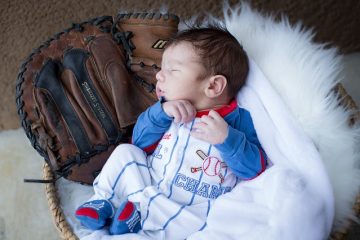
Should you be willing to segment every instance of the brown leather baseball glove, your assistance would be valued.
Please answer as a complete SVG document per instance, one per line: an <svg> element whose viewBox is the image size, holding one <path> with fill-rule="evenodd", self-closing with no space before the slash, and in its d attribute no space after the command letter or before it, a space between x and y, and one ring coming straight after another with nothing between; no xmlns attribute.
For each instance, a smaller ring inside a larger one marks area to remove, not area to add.
<svg viewBox="0 0 360 240"><path fill-rule="evenodd" d="M16 90L16 100L18 112L23 127L34 148L43 156L57 177L62 177L82 183L91 184L113 150L119 143L128 142L131 136L133 126L139 114L157 100L154 92L155 76L160 67L162 51L167 40L176 33L179 20L175 15L166 14L138 13L118 14L114 19L106 16L93 19L79 24L75 24L70 28L57 34L32 52L22 65L18 76Z"/></svg>

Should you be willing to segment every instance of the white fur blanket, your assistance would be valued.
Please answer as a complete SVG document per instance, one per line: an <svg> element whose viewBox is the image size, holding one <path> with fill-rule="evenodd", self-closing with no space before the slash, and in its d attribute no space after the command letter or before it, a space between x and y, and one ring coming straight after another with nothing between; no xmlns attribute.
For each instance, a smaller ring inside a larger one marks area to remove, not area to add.
<svg viewBox="0 0 360 240"><path fill-rule="evenodd" d="M320 45L312 43L312 32L302 30L300 25L290 26L286 19L276 23L272 18L261 16L243 4L242 8L225 11L225 23L230 32L243 44L244 48L256 64L252 63L249 81L239 96L240 104L250 110L260 140L265 150L274 164L271 168L255 180L239 184L232 192L217 199L209 215L207 228L189 237L189 239L327 239L331 229L343 227L346 219L354 216L351 208L360 185L360 172L354 165L359 162L358 138L360 131L359 126L350 128L347 123L350 113L339 107L339 100L335 94L329 94L334 86L340 81L340 58L334 49L325 49ZM92 188L76 185L62 179L58 184L62 206L69 222L78 236L84 236L90 233L78 225L73 216L75 208L92 194ZM104 236L105 232L99 231L92 234L94 239L106 238L119 239L144 239L139 235L116 236Z"/></svg>

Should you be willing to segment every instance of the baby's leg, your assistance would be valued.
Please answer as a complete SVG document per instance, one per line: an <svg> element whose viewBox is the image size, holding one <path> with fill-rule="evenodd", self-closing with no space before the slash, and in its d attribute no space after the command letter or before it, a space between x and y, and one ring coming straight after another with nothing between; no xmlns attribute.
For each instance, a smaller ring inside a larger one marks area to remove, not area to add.
<svg viewBox="0 0 360 240"><path fill-rule="evenodd" d="M99 175L95 180L93 185L95 194L90 200L99 199L105 199L109 201L118 209L119 205L128 195L135 194L151 184L151 179L148 167L147 166L146 154L139 148L130 144L120 144L113 152L107 161Z"/></svg>
<svg viewBox="0 0 360 240"><path fill-rule="evenodd" d="M121 203L123 203L127 196L139 192L151 183L151 180L146 160L146 154L140 149L133 145L127 144L120 144L113 152L107 161L98 177L95 180L93 185L95 193L94 196L78 208L75 214L82 224L91 229L98 229L104 226L109 218L113 217L115 212L115 208L118 208Z"/></svg>

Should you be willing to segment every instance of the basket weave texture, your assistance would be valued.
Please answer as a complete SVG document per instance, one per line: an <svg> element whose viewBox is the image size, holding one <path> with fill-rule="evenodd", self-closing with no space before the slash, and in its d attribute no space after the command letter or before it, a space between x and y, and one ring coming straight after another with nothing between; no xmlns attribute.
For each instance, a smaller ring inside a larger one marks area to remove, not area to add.
<svg viewBox="0 0 360 240"><path fill-rule="evenodd" d="M54 183L48 183L45 188L46 192L47 201L51 212L54 223L56 227L59 232L61 238L65 240L78 240L78 237L74 233L70 226L67 222L60 206L60 202L56 187ZM341 99L341 105L346 109L353 110L353 113L348 121L350 126L352 126L355 124L360 124L360 113L359 109L354 101L350 95L348 95L346 91L342 85L338 84L334 90L334 91L338 93ZM349 219L349 223L347 227L341 230L332 233L330 239L333 240L346 240L349 230L352 224L352 223ZM50 167L45 163L43 167L43 179L54 179L54 175L51 171ZM354 205L354 209L357 215L360 216L360 192Z"/></svg>
<svg viewBox="0 0 360 240"><path fill-rule="evenodd" d="M52 215L52 218L56 228L58 231L61 238L61 239L68 240L77 240L79 239L73 232L70 226L66 220L62 210L60 206L60 201L55 184L56 183L48 183L45 187L45 191L50 211ZM51 170L48 164L44 162L43 169L43 179L54 179L54 175Z"/></svg>

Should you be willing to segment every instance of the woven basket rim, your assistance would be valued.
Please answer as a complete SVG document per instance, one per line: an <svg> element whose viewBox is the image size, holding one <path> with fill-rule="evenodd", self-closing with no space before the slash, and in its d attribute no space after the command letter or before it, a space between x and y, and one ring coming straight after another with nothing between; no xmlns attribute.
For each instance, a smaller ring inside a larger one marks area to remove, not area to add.
<svg viewBox="0 0 360 240"><path fill-rule="evenodd" d="M60 202L58 194L56 187L54 183L47 183L45 188L46 192L47 201L52 214L53 221L62 239L71 240L77 240L79 239L74 233L71 227L67 222L64 215L62 210L59 204ZM356 123L360 123L360 112L358 107L355 102L352 98L346 91L342 84L340 83L335 87L334 91L339 94L341 100L340 103L344 108L354 110L352 115L350 116L349 123L350 126ZM349 230L353 223L353 221L349 220L348 226L344 229L333 231L330 237L331 240L344 240L348 234ZM54 175L51 170L47 163L44 163L43 168L43 179L54 179ZM360 192L357 196L354 206L355 211L357 215L360 215Z"/></svg>
<svg viewBox="0 0 360 240"><path fill-rule="evenodd" d="M79 239L74 233L71 227L66 220L65 216L60 205L60 201L56 187L55 183L47 183L45 187L45 191L48 203L49 208L51 213L54 224L59 233L61 238L67 240L77 240ZM54 175L51 170L50 166L45 162L43 165L43 179L54 179Z"/></svg>

